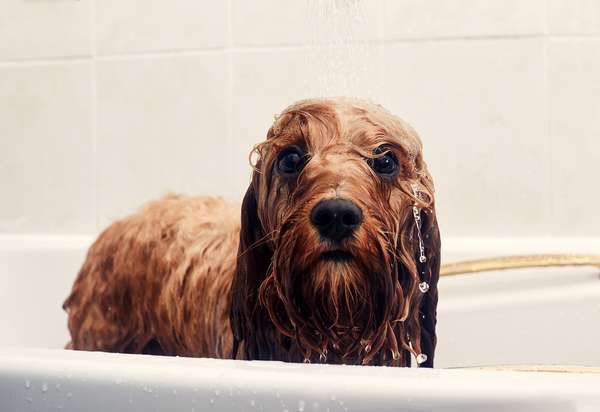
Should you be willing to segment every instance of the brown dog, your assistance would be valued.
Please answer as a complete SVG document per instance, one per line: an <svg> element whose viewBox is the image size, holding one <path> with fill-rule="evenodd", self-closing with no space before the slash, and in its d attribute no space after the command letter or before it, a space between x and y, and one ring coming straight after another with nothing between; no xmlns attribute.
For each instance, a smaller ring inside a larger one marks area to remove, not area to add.
<svg viewBox="0 0 600 412"><path fill-rule="evenodd" d="M250 187L245 195L239 220L239 208L220 199L170 196L145 206L139 213L111 225L93 244L66 303L72 340L67 346L74 349L189 356L357 364L409 366L412 354L422 366L433 366L440 249L440 241L434 208L433 184L422 156L422 144L412 128L377 105L351 99L305 100L288 107L269 129L267 140L253 149L257 157Z"/></svg>

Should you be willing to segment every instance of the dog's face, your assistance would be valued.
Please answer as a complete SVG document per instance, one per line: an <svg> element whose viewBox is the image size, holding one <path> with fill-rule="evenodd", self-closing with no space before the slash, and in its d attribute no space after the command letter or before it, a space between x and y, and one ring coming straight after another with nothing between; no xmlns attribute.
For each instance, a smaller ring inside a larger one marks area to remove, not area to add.
<svg viewBox="0 0 600 412"><path fill-rule="evenodd" d="M244 202L238 269L232 290L232 325L237 339L244 340L247 357L298 361L303 359L342 363L408 364L408 352L421 353L422 293L419 289L419 282L427 281L431 289L432 273L426 262L418 262L421 245L432 236L438 238L437 229L430 234L434 222L432 184L421 154L421 144L415 132L407 125L378 106L350 100L303 101L286 109L270 129L266 141L254 148L258 156L252 183ZM421 210L417 218L428 225L417 231L414 204ZM436 260L440 246L437 250L426 251Z"/></svg>

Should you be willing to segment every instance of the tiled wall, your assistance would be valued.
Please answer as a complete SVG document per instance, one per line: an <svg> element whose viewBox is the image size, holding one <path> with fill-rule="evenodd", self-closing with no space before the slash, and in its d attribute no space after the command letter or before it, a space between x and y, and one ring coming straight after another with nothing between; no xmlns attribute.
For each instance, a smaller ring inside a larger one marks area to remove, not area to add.
<svg viewBox="0 0 600 412"><path fill-rule="evenodd" d="M331 0L3 0L0 23L0 233L95 233L107 223L134 210L138 205L167 191L218 194L237 199L243 194L250 173L246 159L250 146L263 138L274 114L293 101L315 93L314 34L328 28L309 12ZM348 92L378 100L414 125L423 137L428 161L437 182L439 217L446 236L600 236L600 2L596 0L362 0L362 18L354 31L354 40L370 44L366 72Z"/></svg>

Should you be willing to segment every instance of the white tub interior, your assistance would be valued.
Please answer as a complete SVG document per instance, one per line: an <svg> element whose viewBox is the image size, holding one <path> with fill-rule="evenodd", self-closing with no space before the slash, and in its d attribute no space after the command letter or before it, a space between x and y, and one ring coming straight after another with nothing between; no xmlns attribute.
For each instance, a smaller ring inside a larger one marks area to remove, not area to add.
<svg viewBox="0 0 600 412"><path fill-rule="evenodd" d="M600 406L598 387L600 380L596 374L565 374L456 370L437 370L325 365L284 364L280 362L237 361L97 353L86 353L70 351L22 350L0 350L0 409L8 411L193 411L262 411L297 412L320 411L326 412L375 411L443 411L447 412L506 411L532 412L597 411Z"/></svg>
<svg viewBox="0 0 600 412"><path fill-rule="evenodd" d="M88 237L2 237L0 241L0 325L0 347L9 348L0 352L0 404L31 410L49 410L61 406L68 409L64 391L56 391L56 385L69 385L67 375L75 376L77 383L69 392L74 399L94 399L94 387L102 391L119 386L118 380L129 381L102 410L127 410L130 395L148 383L159 396L156 402L151 395L136 400L136 405L143 408L170 405L172 410L192 410L192 400L204 396L205 404L200 410L212 405L205 399L214 390L226 392L231 382L236 381L242 399L213 410L258 410L258 400L265 410L299 410L298 402L306 397L306 410L311 410L314 401L333 410L347 410L326 402L333 393L344 394L348 410L392 410L398 402L409 410L476 410L486 403L506 406L505 396L525 408L531 404L519 384L540 385L540 393L552 393L551 380L544 373L526 374L456 370L444 371L391 370L387 368L356 368L256 363L81 353L59 350L68 339L65 315L61 307L92 239ZM600 330L597 326L600 315L600 277L598 268L560 268L528 269L441 278L436 368L494 365L550 364L559 365L600 366ZM455 239L446 241L445 260L492 255L539 252L593 252L599 242L593 239L541 242L473 241ZM580 382L581 386L564 383L566 389L550 398L559 403L545 404L549 409L561 404L569 410L583 410L600 399L600 391L587 393L589 383L600 384L599 374L569 374L569 379ZM291 403L286 408L274 401L272 386L279 383ZM27 395L26 381L37 385L36 396ZM53 390L42 391L44 383L55 386ZM256 392L255 408L251 407L252 390ZM43 348L55 351L33 351L23 348ZM469 385L479 388L475 392L465 389ZM567 374L553 374L561 379L567 379ZM81 403L71 402L71 408L81 407ZM423 388L437 388L428 393ZM374 405L373 396L381 402Z"/></svg>

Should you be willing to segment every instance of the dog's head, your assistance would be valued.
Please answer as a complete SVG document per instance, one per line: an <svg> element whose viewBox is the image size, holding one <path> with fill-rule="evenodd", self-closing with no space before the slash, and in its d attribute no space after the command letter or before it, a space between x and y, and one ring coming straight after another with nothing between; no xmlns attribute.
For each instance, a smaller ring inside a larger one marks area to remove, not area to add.
<svg viewBox="0 0 600 412"><path fill-rule="evenodd" d="M420 139L411 127L379 106L356 100L333 99L302 101L287 108L275 121L264 142L255 147L256 160L252 181L243 201L239 254L231 295L231 320L235 343L243 342L244 357L251 359L301 360L352 364L409 365L411 352L425 366L432 366L435 343L435 314L440 244L434 208L433 184L423 159Z"/></svg>

